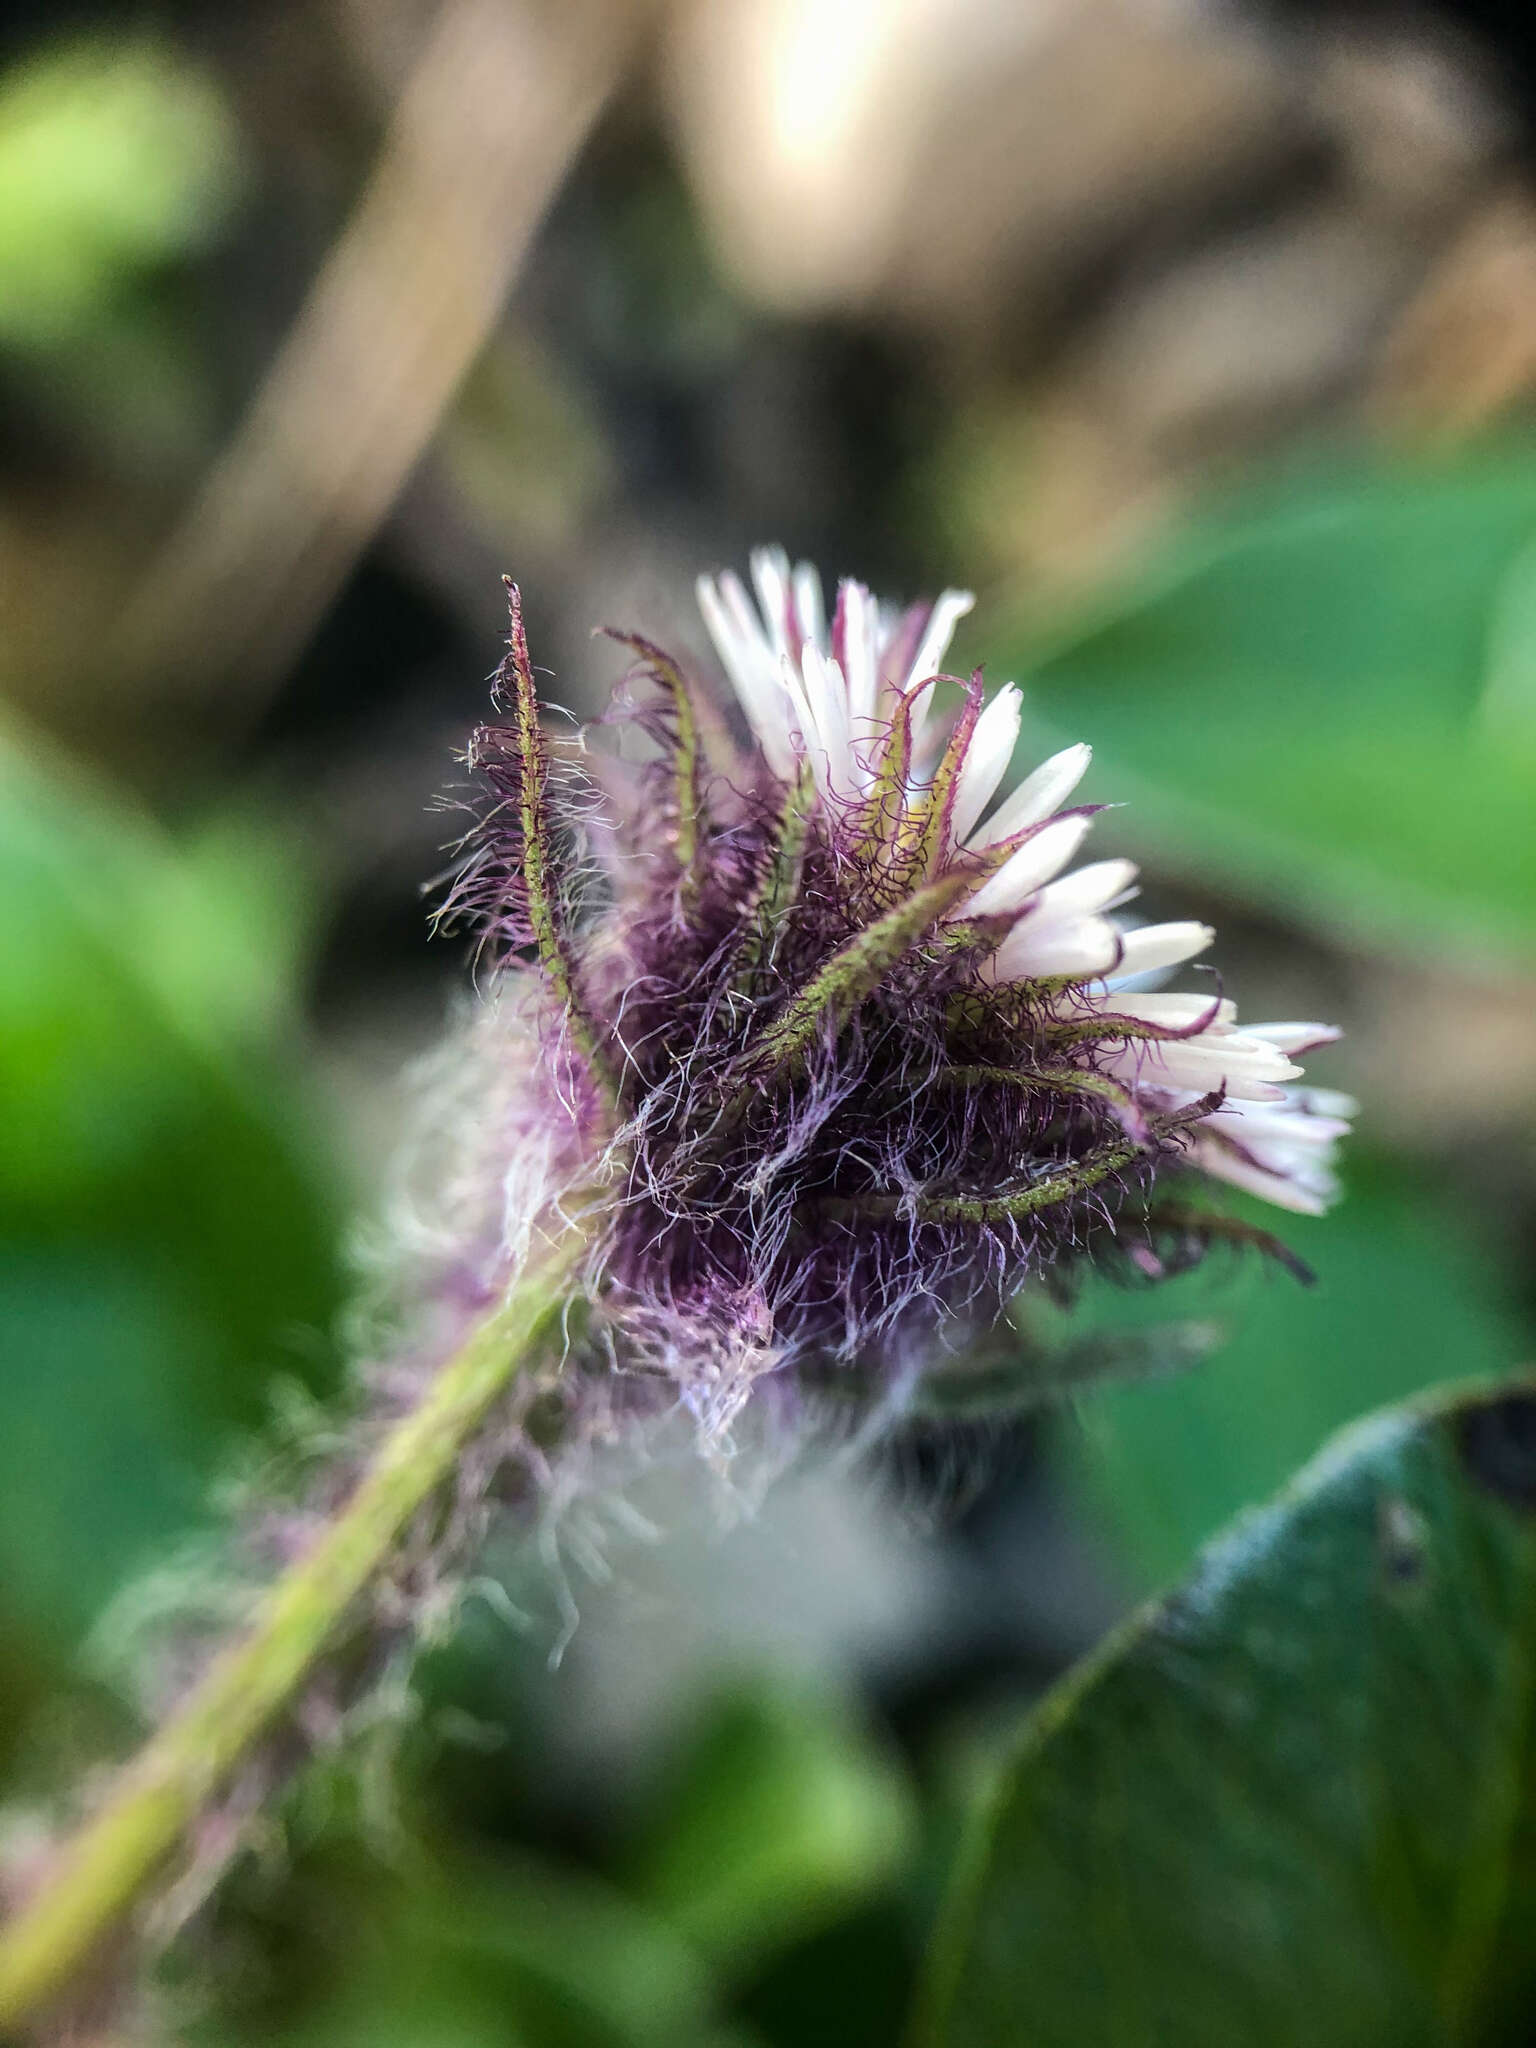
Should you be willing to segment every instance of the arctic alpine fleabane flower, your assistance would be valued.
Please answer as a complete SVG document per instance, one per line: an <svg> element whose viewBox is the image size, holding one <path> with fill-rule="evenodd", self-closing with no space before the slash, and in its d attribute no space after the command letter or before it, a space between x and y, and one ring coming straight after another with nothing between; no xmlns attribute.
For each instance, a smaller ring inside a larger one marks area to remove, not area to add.
<svg viewBox="0 0 1536 2048"><path fill-rule="evenodd" d="M222 1784L275 1769L303 1723L334 1727L347 1692L431 1606L441 1573L495 1502L564 1497L605 1420L652 1412L658 1380L691 1408L716 1445L754 1389L907 1388L934 1358L995 1320L1017 1288L1066 1285L1090 1261L1153 1278L1229 1229L1189 1192L1214 1176L1301 1212L1321 1210L1334 1192L1329 1156L1352 1108L1342 1096L1297 1091L1296 1055L1335 1036L1320 1024L1239 1025L1225 997L1128 986L1193 961L1214 936L1203 924L1126 925L1132 865L1111 859L1071 869L1094 809L1071 805L1089 750L1066 748L997 800L1020 729L1020 693L940 673L966 593L892 613L845 580L829 620L816 573L766 549L752 558L758 605L730 573L699 584L704 619L747 722L743 748L660 648L622 634L638 661L614 714L648 735L653 757L638 773L545 733L516 589L509 649L495 681L496 722L477 731L466 757L483 793L446 906L473 919L492 960L489 999L435 1065L428 1229L396 1242L396 1274L414 1251L429 1269L389 1362L364 1376L364 1426L327 1442L310 1503L262 1516L253 1547L280 1560L245 1635L211 1660L0 1937L0 2029L42 2008L139 1896ZM316 1672L350 1625L354 1644L316 1695ZM958 711L941 719L939 684L958 687Z"/></svg>
<svg viewBox="0 0 1536 2048"><path fill-rule="evenodd" d="M570 1174L598 1176L608 1193L587 1287L609 1348L624 1364L671 1375L711 1423L723 1423L762 1374L811 1362L915 1369L942 1329L984 1326L1019 1286L1101 1260L1152 1273L1223 1228L1185 1198L1202 1175L1228 1181L1295 1211L1318 1213L1334 1195L1330 1155L1352 1107L1341 1095L1299 1089L1296 1056L1337 1036L1320 1023L1237 1026L1234 1004L1217 993L1144 992L1144 980L1194 961L1215 935L1198 922L1135 926L1116 916L1134 893L1135 867L1115 858L1071 869L1096 807L1071 804L1090 749L1069 746L997 800L1021 727L1020 691L941 674L951 635L973 600L958 590L898 613L845 579L829 613L817 572L767 548L752 556L756 603L734 573L699 579L701 615L747 724L749 745L736 748L673 659L639 637L617 634L639 658L618 710L648 733L656 756L637 776L602 771L594 749L561 769L605 785L607 806L580 805L595 879L584 891L560 886L551 744L541 730L515 590L511 647L496 688L510 721L478 732L468 758L491 790L452 898L500 948L502 978L523 978L531 950L546 970L544 1086L569 1118ZM959 710L939 718L943 683L959 688Z"/></svg>

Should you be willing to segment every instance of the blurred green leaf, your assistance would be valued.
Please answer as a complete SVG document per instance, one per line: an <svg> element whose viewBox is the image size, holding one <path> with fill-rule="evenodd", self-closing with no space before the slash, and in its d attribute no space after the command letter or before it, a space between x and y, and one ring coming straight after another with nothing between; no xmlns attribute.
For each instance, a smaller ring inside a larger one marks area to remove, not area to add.
<svg viewBox="0 0 1536 2048"><path fill-rule="evenodd" d="M41 1645L69 1643L145 1552L198 1513L211 1464L234 1424L257 1421L277 1372L324 1377L342 1284L335 1254L337 1205L312 1110L302 1099L282 1028L287 1013L280 958L250 907L251 869L236 887L222 887L220 862L187 863L139 817L41 748L0 733L0 1091L6 1134L0 1153L0 1599Z"/></svg>
<svg viewBox="0 0 1536 2048"><path fill-rule="evenodd" d="M1458 941L1536 949L1536 720L1528 716L1536 670L1536 607L1527 596L1536 526L1536 450L1479 453L1442 466L1383 466L1355 474L1304 475L1228 506L1131 588L1040 654L1013 644L1003 665L1010 674L1028 669L1031 701L1052 732L1029 735L1031 752L1064 733L1099 748L1094 794L1131 802L1131 832L1198 873L1201 866L1296 918L1421 947L1426 927Z"/></svg>
<svg viewBox="0 0 1536 2048"><path fill-rule="evenodd" d="M322 1836L283 1870L248 1868L224 1889L215 1936L226 1964L218 1974L221 2011L191 2041L283 2043L283 2048L381 2048L434 2043L459 2048L728 2048L746 2048L745 2036L726 2033L716 2018L716 1994L707 1972L680 1934L589 1874L524 1851L496 1859L437 1858L410 1834L392 1833L387 1859L366 1845L378 1826L334 1812ZM174 2000L179 1981L207 1982L209 1956L193 1933L164 1975Z"/></svg>
<svg viewBox="0 0 1536 2048"><path fill-rule="evenodd" d="M1445 1395L1375 1417L1344 1434L1273 1506L1239 1520L1178 1594L1135 1621L1035 1711L968 1848L934 1947L925 2018L915 2037L928 2048L1175 2044L1181 2047L1435 2048L1528 2041L1536 1974L1536 1381L1514 1389Z"/></svg>
<svg viewBox="0 0 1536 2048"><path fill-rule="evenodd" d="M533 2048L669 2048L712 2038L712 1993L707 1977L686 1945L662 1923L642 1913L595 1881L531 1860L522 1869L510 1864L475 1886L445 1885L428 1923L402 1930L416 1958L407 1966L428 2006L434 1997L451 2011L472 1997L479 2016L475 2029L449 2038L496 2044L511 2040ZM413 2028L401 2032L397 2001L379 2001L377 1975L371 1971L366 2005L375 2015L374 2027L356 2035L370 2044L380 2039L378 2024L393 2026L402 2045L422 2038ZM347 2039L328 2026L321 2039Z"/></svg>
<svg viewBox="0 0 1536 2048"><path fill-rule="evenodd" d="M1186 1373L1105 1385L1084 1393L1058 1429L1057 1445L1112 1537L1132 1585L1143 1592L1185 1571L1196 1548L1239 1508L1266 1497L1339 1426L1369 1409L1444 1379L1450 1363L1461 1357L1519 1359L1529 1354L1532 1332L1511 1298L1508 1280L1443 1194L1356 1148L1346 1201L1328 1219L1283 1218L1283 1237L1317 1273L1312 1289L1262 1259L1215 1252L1199 1270L1139 1294L1093 1289L1065 1321L1085 1347L1188 1318L1226 1327L1227 1342ZM1277 1219L1260 1204L1239 1199L1229 1206L1271 1227Z"/></svg>
<svg viewBox="0 0 1536 2048"><path fill-rule="evenodd" d="M749 1968L773 1949L813 1930L851 1903L888 1885L911 1844L911 1816L906 1788L893 1765L832 1699L781 1684L742 1690L720 1701L669 1776L656 1819L637 1847L630 1869L634 1890L722 1967Z"/></svg>
<svg viewBox="0 0 1536 2048"><path fill-rule="evenodd" d="M74 43L34 57L0 78L0 339L34 345L58 342L86 326L132 274L184 254L204 241L229 205L237 171L236 136L213 84L172 48L138 40Z"/></svg>

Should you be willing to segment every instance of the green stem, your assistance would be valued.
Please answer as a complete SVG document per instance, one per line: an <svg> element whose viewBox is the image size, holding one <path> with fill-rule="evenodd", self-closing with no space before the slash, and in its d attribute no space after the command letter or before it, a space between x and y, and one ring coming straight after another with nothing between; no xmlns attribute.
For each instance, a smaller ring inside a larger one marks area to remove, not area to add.
<svg viewBox="0 0 1536 2048"><path fill-rule="evenodd" d="M567 1226L524 1271L505 1300L434 1377L420 1403L389 1432L356 1490L311 1549L271 1588L245 1639L219 1657L181 1706L124 1770L102 1808L65 1844L48 1878L0 1935L0 2033L16 2027L62 1991L158 1872L200 1810L295 1696L346 1612L382 1565L413 1515L450 1474L461 1451L568 1297L586 1234Z"/></svg>

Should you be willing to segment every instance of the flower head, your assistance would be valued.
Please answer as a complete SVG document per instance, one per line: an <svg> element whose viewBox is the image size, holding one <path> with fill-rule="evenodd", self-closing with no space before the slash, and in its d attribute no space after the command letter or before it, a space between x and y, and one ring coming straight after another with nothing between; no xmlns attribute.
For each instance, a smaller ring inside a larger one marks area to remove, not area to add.
<svg viewBox="0 0 1536 2048"><path fill-rule="evenodd" d="M645 641L622 635L639 659L619 711L650 734L656 757L636 782L610 776L608 820L590 823L606 884L581 904L557 877L558 806L518 611L497 691L510 723L481 729L469 756L493 791L454 895L501 944L503 971L523 975L534 952L551 990L549 1084L571 1115L576 1151L599 1154L612 1196L591 1290L615 1346L638 1365L664 1368L719 1420L763 1371L791 1364L913 1362L945 1321L986 1322L1018 1285L1104 1259L1154 1273L1222 1228L1183 1197L1202 1174L1229 1181L1292 1210L1319 1212L1334 1193L1329 1156L1352 1108L1342 1096L1298 1090L1295 1056L1337 1035L1318 1023L1238 1027L1233 1004L1218 994L1144 992L1145 981L1187 964L1213 942L1203 923L1132 924L1118 915L1134 893L1134 865L1111 858L1071 869L1096 809L1070 802L1090 762L1087 746L1067 747L998 798L1021 729L1021 693L941 673L951 636L973 600L958 590L898 613L846 580L829 612L815 570L763 549L751 561L757 603L732 573L699 580L700 611L749 729L745 750L726 743L676 662ZM959 710L939 717L940 684L958 688Z"/></svg>

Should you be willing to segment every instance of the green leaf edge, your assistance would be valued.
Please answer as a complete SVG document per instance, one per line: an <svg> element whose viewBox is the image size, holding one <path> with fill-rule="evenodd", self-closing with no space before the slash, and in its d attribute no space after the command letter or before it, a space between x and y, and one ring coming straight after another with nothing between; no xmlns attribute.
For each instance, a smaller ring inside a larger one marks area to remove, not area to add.
<svg viewBox="0 0 1536 2048"><path fill-rule="evenodd" d="M1324 1489L1349 1463L1370 1448L1406 1438L1427 1424L1442 1423L1487 1401L1524 1393L1536 1396L1536 1372L1527 1370L1447 1383L1411 1399L1371 1411L1335 1432L1277 1494L1240 1512L1203 1546L1186 1577L1140 1604L1047 1692L1028 1714L1014 1742L995 1760L990 1782L967 1823L919 1977L919 1985L905 2048L945 2048L943 2028L964 1963L963 1930L970 1925L1001 1817L1015 1774L1050 1741L1096 1686L1173 1601L1197 1583L1225 1579L1236 1552L1251 1554L1258 1529L1281 1523L1294 1509Z"/></svg>

